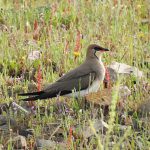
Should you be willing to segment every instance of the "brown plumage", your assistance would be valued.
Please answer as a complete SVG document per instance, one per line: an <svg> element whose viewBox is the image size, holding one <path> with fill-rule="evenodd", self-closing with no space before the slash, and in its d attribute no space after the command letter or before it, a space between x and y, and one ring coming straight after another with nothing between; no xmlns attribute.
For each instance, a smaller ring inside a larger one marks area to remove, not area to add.
<svg viewBox="0 0 150 150"><path fill-rule="evenodd" d="M81 97L91 92L96 92L98 89L100 85L100 81L103 81L104 79L105 73L105 69L101 59L102 52L107 51L109 50L105 48L103 48L95 44L93 44L88 47L87 52L86 58L84 62L78 67L70 71L63 76L55 82L49 85L43 90L39 92L28 93L18 94L22 96L27 96L31 95L34 97L31 97L23 99L25 101L32 101L40 99L44 99L56 97L58 95L63 96L67 96L71 97L74 96L76 97L81 96ZM72 92L72 91L74 91L73 95Z"/></svg>

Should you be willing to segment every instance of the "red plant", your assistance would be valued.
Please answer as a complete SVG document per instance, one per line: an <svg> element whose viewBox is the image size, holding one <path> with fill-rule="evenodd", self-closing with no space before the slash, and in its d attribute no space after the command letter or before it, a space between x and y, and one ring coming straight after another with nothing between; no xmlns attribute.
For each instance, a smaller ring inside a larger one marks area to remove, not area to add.
<svg viewBox="0 0 150 150"><path fill-rule="evenodd" d="M34 31L38 29L38 23L36 19L34 22Z"/></svg>
<svg viewBox="0 0 150 150"><path fill-rule="evenodd" d="M77 32L76 43L74 51L77 52L79 51L81 46L80 43L80 31L78 29Z"/></svg>
<svg viewBox="0 0 150 150"><path fill-rule="evenodd" d="M79 56L80 53L79 53L81 46L80 39L81 41L80 36L81 38L80 33L80 32L81 31L77 30L77 35L76 40L75 47L74 51L75 59Z"/></svg>
<svg viewBox="0 0 150 150"><path fill-rule="evenodd" d="M108 70L106 66L105 68L106 72L105 73L105 78L104 85L105 83L105 88L110 88L110 75Z"/></svg>
<svg viewBox="0 0 150 150"><path fill-rule="evenodd" d="M114 5L115 7L118 3L118 0L114 0L113 3L114 1Z"/></svg>
<svg viewBox="0 0 150 150"><path fill-rule="evenodd" d="M33 38L34 40L38 40L40 36L40 30L37 20L35 20L34 23L34 27Z"/></svg>
<svg viewBox="0 0 150 150"><path fill-rule="evenodd" d="M72 137L73 130L71 126L69 130L68 142L67 140L68 149L71 149Z"/></svg>

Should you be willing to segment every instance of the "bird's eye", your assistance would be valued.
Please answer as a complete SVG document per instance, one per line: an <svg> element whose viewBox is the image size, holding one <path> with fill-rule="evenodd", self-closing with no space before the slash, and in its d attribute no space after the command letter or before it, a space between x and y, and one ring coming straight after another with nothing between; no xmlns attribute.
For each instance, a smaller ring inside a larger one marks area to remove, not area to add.
<svg viewBox="0 0 150 150"><path fill-rule="evenodd" d="M94 47L94 50L99 51L100 49L100 47Z"/></svg>

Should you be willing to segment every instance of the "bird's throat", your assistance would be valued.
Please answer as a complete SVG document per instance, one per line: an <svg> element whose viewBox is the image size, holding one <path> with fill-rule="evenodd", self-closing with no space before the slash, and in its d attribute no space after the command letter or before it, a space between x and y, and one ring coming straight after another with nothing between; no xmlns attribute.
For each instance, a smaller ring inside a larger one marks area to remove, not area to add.
<svg viewBox="0 0 150 150"><path fill-rule="evenodd" d="M96 52L95 50L94 55L99 61L98 55L97 57Z"/></svg>

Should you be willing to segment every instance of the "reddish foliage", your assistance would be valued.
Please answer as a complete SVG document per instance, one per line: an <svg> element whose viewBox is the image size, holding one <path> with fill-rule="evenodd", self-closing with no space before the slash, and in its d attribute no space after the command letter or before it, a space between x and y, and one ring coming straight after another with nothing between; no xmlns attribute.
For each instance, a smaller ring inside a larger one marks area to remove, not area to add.
<svg viewBox="0 0 150 150"><path fill-rule="evenodd" d="M34 27L33 38L34 40L38 40L40 36L40 30L37 20L35 20L34 23Z"/></svg>
<svg viewBox="0 0 150 150"><path fill-rule="evenodd" d="M78 29L77 33L76 42L74 52L79 52L79 51L81 47L80 38L80 31Z"/></svg>
<svg viewBox="0 0 150 150"><path fill-rule="evenodd" d="M74 56L75 60L76 60L76 59L79 55L81 53L79 53L81 46L81 42L80 44L81 37L80 39L81 36L79 35L81 35L79 30L77 30L76 42L75 45L74 54L75 58Z"/></svg>
<svg viewBox="0 0 150 150"><path fill-rule="evenodd" d="M68 149L71 149L72 137L73 130L71 126L69 130L68 142L67 140Z"/></svg>
<svg viewBox="0 0 150 150"><path fill-rule="evenodd" d="M105 68L106 72L105 73L105 77L106 81L104 81L105 85L105 88L110 88L110 75L108 70L106 66Z"/></svg>
<svg viewBox="0 0 150 150"><path fill-rule="evenodd" d="M34 22L34 31L38 29L38 23L36 19Z"/></svg>
<svg viewBox="0 0 150 150"><path fill-rule="evenodd" d="M113 3L114 1L114 6L118 5L118 0L114 0Z"/></svg>

